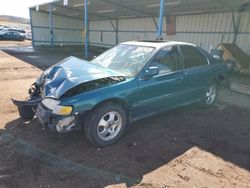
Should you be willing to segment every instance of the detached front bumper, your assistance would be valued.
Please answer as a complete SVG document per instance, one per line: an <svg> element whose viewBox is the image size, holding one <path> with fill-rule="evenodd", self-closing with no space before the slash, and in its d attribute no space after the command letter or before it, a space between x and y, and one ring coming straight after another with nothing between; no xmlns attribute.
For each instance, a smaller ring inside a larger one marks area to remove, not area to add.
<svg viewBox="0 0 250 188"><path fill-rule="evenodd" d="M26 121L32 120L35 114L39 122L43 127L43 128L47 128L52 131L61 132L59 133L69 132L73 130L77 130L81 129L81 118L79 118L78 114L76 114L68 116L62 116L53 114L52 111L45 106L41 103L42 99L41 97L34 99L32 99L25 101L12 100L12 101L18 108L19 114L22 119Z"/></svg>
<svg viewBox="0 0 250 188"><path fill-rule="evenodd" d="M33 118L35 114L35 110L40 102L42 101L42 98L41 97L37 97L37 98L26 100L28 101L21 101L12 99L12 102L17 106L19 113L20 117L24 120L27 121L33 119Z"/></svg>

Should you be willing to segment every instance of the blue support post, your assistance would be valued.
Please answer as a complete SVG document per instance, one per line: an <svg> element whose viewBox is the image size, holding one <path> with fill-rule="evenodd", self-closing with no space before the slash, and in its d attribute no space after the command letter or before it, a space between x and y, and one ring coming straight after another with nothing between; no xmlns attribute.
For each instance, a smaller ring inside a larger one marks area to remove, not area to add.
<svg viewBox="0 0 250 188"><path fill-rule="evenodd" d="M30 20L31 32L32 46L35 47L35 44L34 41L35 43L34 38L33 26L32 19L32 15L31 10L32 12L31 8L29 8Z"/></svg>
<svg viewBox="0 0 250 188"><path fill-rule="evenodd" d="M160 0L160 8L159 17L159 21L157 22L159 22L157 34L157 40L160 40L162 36L163 21L164 11L164 4L165 0Z"/></svg>
<svg viewBox="0 0 250 188"><path fill-rule="evenodd" d="M89 39L89 35L88 20L88 0L84 0L84 27L85 31L84 29L85 33L85 45L84 47L85 49L84 56L86 60L88 57L88 51Z"/></svg>
<svg viewBox="0 0 250 188"><path fill-rule="evenodd" d="M49 4L49 15L50 23L49 21L50 25L50 45L52 49L54 46L54 38L53 29L53 25L52 10L52 6L53 5Z"/></svg>

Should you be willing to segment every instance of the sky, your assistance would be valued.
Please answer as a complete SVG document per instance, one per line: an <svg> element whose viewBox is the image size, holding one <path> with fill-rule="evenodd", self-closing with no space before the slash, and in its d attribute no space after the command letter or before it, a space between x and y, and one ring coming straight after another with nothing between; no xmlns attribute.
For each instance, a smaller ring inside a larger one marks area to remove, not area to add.
<svg viewBox="0 0 250 188"><path fill-rule="evenodd" d="M48 2L51 0L1 0L0 13L0 15L7 15L16 16L20 17L29 18L29 7L34 5L39 4L46 2Z"/></svg>

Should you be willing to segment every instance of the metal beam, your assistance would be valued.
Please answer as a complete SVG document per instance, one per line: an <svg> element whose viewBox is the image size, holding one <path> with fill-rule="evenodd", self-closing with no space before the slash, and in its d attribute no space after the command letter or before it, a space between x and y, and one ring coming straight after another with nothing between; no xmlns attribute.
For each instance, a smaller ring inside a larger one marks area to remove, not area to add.
<svg viewBox="0 0 250 188"><path fill-rule="evenodd" d="M164 9L164 4L165 0L160 0L160 7L159 18L158 25L159 23L157 35L157 40L160 40L162 37L162 33L163 23Z"/></svg>
<svg viewBox="0 0 250 188"><path fill-rule="evenodd" d="M158 31L158 27L157 23L155 19L155 17L152 17L153 20L157 31Z"/></svg>
<svg viewBox="0 0 250 188"><path fill-rule="evenodd" d="M109 20L109 21L112 26L115 32L117 29L114 25L112 21L113 20Z"/></svg>
<svg viewBox="0 0 250 188"><path fill-rule="evenodd" d="M118 33L118 26L119 22L118 24L118 19L116 19L116 46L119 42Z"/></svg>
<svg viewBox="0 0 250 188"><path fill-rule="evenodd" d="M52 49L54 46L54 40L53 27L53 23L52 10L52 6L53 5L49 4L49 16L50 30L50 45Z"/></svg>
<svg viewBox="0 0 250 188"><path fill-rule="evenodd" d="M88 17L88 0L84 0L85 5L84 8L84 25L85 37L85 41L84 50L85 48L84 55L85 59L89 58L88 57L88 53L89 37L89 32Z"/></svg>
<svg viewBox="0 0 250 188"><path fill-rule="evenodd" d="M29 9L30 19L31 31L32 45L34 47L35 47L34 38L33 25L32 20L32 16L31 11L32 11L30 7Z"/></svg>
<svg viewBox="0 0 250 188"><path fill-rule="evenodd" d="M235 17L235 13L236 12L232 11L232 19L234 32L233 43L235 44L236 43L239 30L239 27L241 19L241 13L238 13L237 19L237 21Z"/></svg>
<svg viewBox="0 0 250 188"><path fill-rule="evenodd" d="M113 28L116 34L116 46L118 43L118 19L116 19L116 24L115 22L116 25L113 24L112 20L109 20L109 21Z"/></svg>

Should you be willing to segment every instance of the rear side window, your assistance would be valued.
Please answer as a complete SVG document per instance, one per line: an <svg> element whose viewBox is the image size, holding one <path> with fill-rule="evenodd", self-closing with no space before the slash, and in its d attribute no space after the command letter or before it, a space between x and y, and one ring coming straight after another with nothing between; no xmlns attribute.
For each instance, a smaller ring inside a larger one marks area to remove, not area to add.
<svg viewBox="0 0 250 188"><path fill-rule="evenodd" d="M162 49L155 58L151 66L155 66L159 68L159 74L163 74L175 71L178 69L178 52L176 47L174 46L172 47L167 47Z"/></svg>
<svg viewBox="0 0 250 188"><path fill-rule="evenodd" d="M205 65L207 64L207 60L206 59L195 47L191 46L181 46L180 48L182 52L184 61L184 66L185 68L189 68Z"/></svg>

